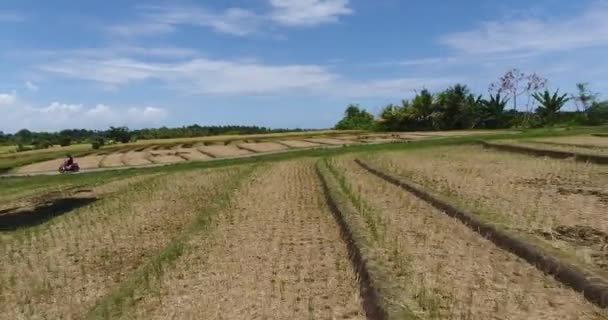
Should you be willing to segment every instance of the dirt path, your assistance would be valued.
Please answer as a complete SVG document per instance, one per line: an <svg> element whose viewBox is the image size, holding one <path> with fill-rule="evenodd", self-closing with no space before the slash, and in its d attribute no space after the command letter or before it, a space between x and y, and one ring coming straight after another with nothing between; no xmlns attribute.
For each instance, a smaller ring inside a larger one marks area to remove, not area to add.
<svg viewBox="0 0 608 320"><path fill-rule="evenodd" d="M422 315L426 318L443 319L602 319L607 315L588 302L579 294L565 287L515 256L499 249L459 222L438 211L423 201L372 175L352 162L349 156L338 160L335 165L344 175L353 192L362 197L368 216L366 220L372 239L368 253L380 273L388 278L381 287L381 292L390 306L389 311L394 315L405 309Z"/></svg>
<svg viewBox="0 0 608 320"><path fill-rule="evenodd" d="M176 262L176 269L166 274L159 295L145 297L138 306L137 315L142 319L365 319L360 305L358 287L347 255L346 246L341 240L338 228L322 196L319 182L314 172L313 161L277 163L261 174L256 175L242 190L236 200L218 217L218 225L210 238L204 234L194 237L190 243L192 251Z"/></svg>

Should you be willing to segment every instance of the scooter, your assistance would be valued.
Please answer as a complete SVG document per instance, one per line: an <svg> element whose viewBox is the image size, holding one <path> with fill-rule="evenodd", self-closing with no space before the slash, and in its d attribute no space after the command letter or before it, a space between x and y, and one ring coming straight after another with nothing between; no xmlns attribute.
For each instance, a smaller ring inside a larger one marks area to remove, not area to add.
<svg viewBox="0 0 608 320"><path fill-rule="evenodd" d="M77 163L73 163L70 165L69 166L66 162L59 167L59 172L62 173L78 172L79 170L80 169L78 164Z"/></svg>

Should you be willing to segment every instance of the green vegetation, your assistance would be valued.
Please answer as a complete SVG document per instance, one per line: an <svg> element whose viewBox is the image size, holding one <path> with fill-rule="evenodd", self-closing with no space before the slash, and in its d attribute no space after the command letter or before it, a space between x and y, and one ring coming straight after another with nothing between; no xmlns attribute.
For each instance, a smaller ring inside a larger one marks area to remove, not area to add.
<svg viewBox="0 0 608 320"><path fill-rule="evenodd" d="M344 118L336 125L336 129L341 130L368 130L372 129L374 124L374 120L373 115L362 109L357 105L349 105L345 111Z"/></svg>
<svg viewBox="0 0 608 320"><path fill-rule="evenodd" d="M535 73L527 74L513 68L490 86L487 99L472 92L466 85L456 84L439 93L432 93L426 89L418 92L412 100L402 100L399 105L389 104L382 109L377 121L359 105L348 105L344 118L336 125L336 129L373 129L381 131L459 130L464 129L534 128L560 124L577 125L598 125L608 122L608 101L600 102L597 94L590 92L587 84L577 84L578 93L570 96L566 94L559 96L556 90L552 95L547 88L547 80ZM577 111L562 111L563 106L572 99L577 106ZM507 110L507 104L512 104L513 109ZM522 100L527 102L522 106Z"/></svg>

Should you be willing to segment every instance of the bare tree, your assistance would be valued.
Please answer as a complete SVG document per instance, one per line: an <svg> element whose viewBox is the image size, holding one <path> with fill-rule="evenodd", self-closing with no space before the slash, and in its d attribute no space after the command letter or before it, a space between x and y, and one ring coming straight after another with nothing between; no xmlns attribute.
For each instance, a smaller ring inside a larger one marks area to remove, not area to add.
<svg viewBox="0 0 608 320"><path fill-rule="evenodd" d="M497 82L491 84L489 90L491 94L502 94L513 102L513 109L517 110L518 97L525 95L527 96L526 111L530 113L530 103L532 94L544 89L547 83L547 79L536 73L528 74L523 73L518 69L515 68L508 71L502 76L501 76Z"/></svg>

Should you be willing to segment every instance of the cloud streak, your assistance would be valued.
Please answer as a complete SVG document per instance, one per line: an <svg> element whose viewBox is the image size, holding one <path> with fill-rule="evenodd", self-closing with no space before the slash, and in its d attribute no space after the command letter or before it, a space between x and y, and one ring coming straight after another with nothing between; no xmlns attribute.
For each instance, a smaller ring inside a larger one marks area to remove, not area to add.
<svg viewBox="0 0 608 320"><path fill-rule="evenodd" d="M137 7L140 16L139 21L111 26L106 29L112 35L127 37L151 36L166 35L177 31L180 26L210 27L214 32L236 36L247 36L264 32L275 26L302 27L312 27L328 23L336 23L340 17L352 14L354 10L349 6L349 0L268 0L270 10L266 12L257 12L248 9L235 7L220 11L215 11L199 6L141 6Z"/></svg>
<svg viewBox="0 0 608 320"><path fill-rule="evenodd" d="M422 78L375 79L363 81L353 81L320 65L293 64L281 65L235 60L212 59L199 57L170 63L162 62L146 62L130 57L111 59L92 59L84 57L74 57L69 59L58 60L40 67L44 72L69 78L93 81L102 85L120 88L132 84L150 81L160 81L168 88L195 95L237 96L286 94L343 97L381 97L387 95L397 95L424 86L432 86L439 83L446 84L454 79L441 78L436 79Z"/></svg>
<svg viewBox="0 0 608 320"><path fill-rule="evenodd" d="M545 52L603 46L608 46L608 2L596 2L580 14L576 16L565 18L531 18L495 21L489 21L472 30L447 34L439 38L439 43L449 47L458 52L466 54L491 54L513 52Z"/></svg>

